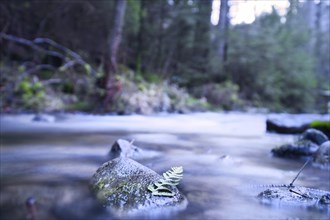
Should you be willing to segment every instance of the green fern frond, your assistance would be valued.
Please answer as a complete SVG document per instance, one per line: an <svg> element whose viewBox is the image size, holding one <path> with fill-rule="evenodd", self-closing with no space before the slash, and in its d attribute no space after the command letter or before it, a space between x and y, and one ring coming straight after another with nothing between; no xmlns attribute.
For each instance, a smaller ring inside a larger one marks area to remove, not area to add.
<svg viewBox="0 0 330 220"><path fill-rule="evenodd" d="M175 186L179 184L179 183L183 177L183 167L181 166L177 167L172 167L171 169L164 173L163 174L164 179L161 179L155 183L152 184L148 186L148 190L151 191L152 195L159 196L165 196L172 197L176 194L170 189L171 186Z"/></svg>

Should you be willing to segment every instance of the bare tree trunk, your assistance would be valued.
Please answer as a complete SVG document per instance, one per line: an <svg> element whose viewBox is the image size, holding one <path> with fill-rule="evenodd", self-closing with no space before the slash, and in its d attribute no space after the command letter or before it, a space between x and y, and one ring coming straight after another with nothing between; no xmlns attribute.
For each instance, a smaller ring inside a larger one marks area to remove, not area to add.
<svg viewBox="0 0 330 220"><path fill-rule="evenodd" d="M322 53L321 55L322 47L323 42L322 44L323 39L321 27L322 11L322 3L321 1L316 5L315 24L315 37L314 52L316 60L315 71L317 75L318 80L318 84L320 84L320 83L322 79L321 74L322 76L322 63L319 61L323 60L321 59ZM320 88L320 85L318 85L319 86Z"/></svg>
<svg viewBox="0 0 330 220"><path fill-rule="evenodd" d="M115 79L115 74L117 73L118 69L117 59L118 51L122 37L122 32L124 23L124 19L127 1L125 0L116 0L116 8L114 18L114 22L111 34L108 40L108 49L106 53L104 66L105 78L105 87L106 93L104 103L105 110L107 108L108 104L112 104L114 95L118 92L119 86Z"/></svg>
<svg viewBox="0 0 330 220"><path fill-rule="evenodd" d="M218 26L220 34L219 37L219 43L218 54L224 64L227 59L227 47L228 49L227 37L229 22L229 15L228 17L229 9L228 0L221 0L220 11L219 22Z"/></svg>
<svg viewBox="0 0 330 220"><path fill-rule="evenodd" d="M139 21L139 27L138 38L137 57L137 74L139 74L140 75L142 71L142 64L144 61L144 49L143 51L145 45L143 35L145 33L145 29L146 13L145 14L146 6L146 0L140 0L140 4Z"/></svg>

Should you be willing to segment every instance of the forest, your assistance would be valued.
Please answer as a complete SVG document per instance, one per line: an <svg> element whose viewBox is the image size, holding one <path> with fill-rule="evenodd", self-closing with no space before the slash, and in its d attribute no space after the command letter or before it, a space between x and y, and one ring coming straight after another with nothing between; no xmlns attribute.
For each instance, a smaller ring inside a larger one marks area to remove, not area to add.
<svg viewBox="0 0 330 220"><path fill-rule="evenodd" d="M231 10L237 0L220 0L219 19L217 25L210 22L213 0L83 0L70 1L48 0L38 1L24 0L5 0L0 2L0 70L1 112L10 113L35 112L80 112L122 114L150 114L158 112L172 112L183 113L195 111L207 111L263 109L272 112L289 112L294 113L313 112L326 113L330 87L330 40L329 9L330 5L328 1L310 1L288 0L288 7L283 15L275 6L270 13L262 13L251 23L233 24Z"/></svg>

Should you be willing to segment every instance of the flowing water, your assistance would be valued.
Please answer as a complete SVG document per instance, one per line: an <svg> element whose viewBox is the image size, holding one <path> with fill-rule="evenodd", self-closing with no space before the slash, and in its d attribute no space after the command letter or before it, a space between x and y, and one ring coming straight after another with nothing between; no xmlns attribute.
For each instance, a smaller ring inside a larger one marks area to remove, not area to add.
<svg viewBox="0 0 330 220"><path fill-rule="evenodd" d="M224 114L206 113L205 114L144 116L107 116L69 115L51 122L31 122L31 116L8 116L1 118L1 195L0 199L1 219L29 219L29 209L24 205L29 196L35 199L36 215L38 219L116 219L94 199L89 190L89 180L98 167L108 159L107 155L113 142L119 138L134 140L136 145L143 149L157 151L159 156L138 161L161 174L173 166L183 165L184 169L184 179L178 187L187 198L189 203L187 209L178 213L151 215L144 217L151 219L304 219L330 219L330 211L304 208L299 206L273 205L265 205L255 197L266 188L259 185L276 184L289 184L305 161L274 158L270 153L272 147L295 140L296 136L271 134L265 132L265 115ZM330 191L330 172L308 165L296 181L296 185Z"/></svg>

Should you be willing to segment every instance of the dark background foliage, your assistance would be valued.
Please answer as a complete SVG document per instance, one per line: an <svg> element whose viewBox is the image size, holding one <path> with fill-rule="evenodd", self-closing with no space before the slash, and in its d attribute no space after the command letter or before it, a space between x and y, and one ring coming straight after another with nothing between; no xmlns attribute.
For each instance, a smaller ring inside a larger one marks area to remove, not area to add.
<svg viewBox="0 0 330 220"><path fill-rule="evenodd" d="M248 106L253 107L264 107L274 111L304 112L325 111L324 102L319 91L329 90L329 43L329 4L323 0L318 2L291 0L286 15L282 16L275 9L270 13L261 15L251 24L231 25L229 13L221 15L219 25L215 26L210 23L212 0L127 0L120 47L117 56L121 69L115 74L125 76L131 69L133 77L129 77L135 84L167 82L181 87L197 98L205 98L213 106L228 109L243 109ZM53 100L60 99L65 106L56 109L99 110L105 91L100 82L105 73L103 67L107 58L108 44L116 17L116 1L99 0L69 1L47 0L39 1L21 0L7 1L0 2L0 32L29 40L41 37L50 39L74 51L82 57L86 64L68 69L62 68L66 61L39 54L30 47L11 42L1 37L1 90L2 96L1 111L30 110L47 110L47 98ZM26 74L29 69L40 64L48 64L56 68L37 71ZM232 1L221 0L222 8L226 4L230 7ZM52 46L46 44L45 49L54 50ZM221 46L225 45L225 50L220 50ZM91 67L96 71L91 75Z"/></svg>

